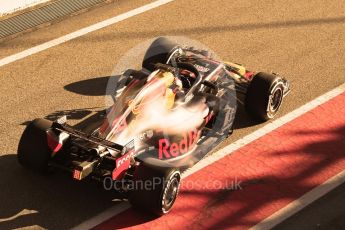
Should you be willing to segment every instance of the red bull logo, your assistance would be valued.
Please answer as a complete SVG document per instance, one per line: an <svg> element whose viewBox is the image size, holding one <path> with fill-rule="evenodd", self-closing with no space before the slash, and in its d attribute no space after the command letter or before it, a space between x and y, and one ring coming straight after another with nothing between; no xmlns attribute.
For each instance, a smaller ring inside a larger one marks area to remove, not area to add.
<svg viewBox="0 0 345 230"><path fill-rule="evenodd" d="M200 134L200 131L192 131L183 135L182 141L170 143L169 140L164 138L159 140L159 145L158 158L161 159L167 159L177 157L186 153L190 151L194 146L196 144Z"/></svg>

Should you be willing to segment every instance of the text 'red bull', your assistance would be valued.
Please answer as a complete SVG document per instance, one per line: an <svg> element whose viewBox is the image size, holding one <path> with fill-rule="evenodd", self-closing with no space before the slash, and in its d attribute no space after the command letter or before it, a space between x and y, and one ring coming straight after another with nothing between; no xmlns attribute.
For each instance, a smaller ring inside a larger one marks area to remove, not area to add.
<svg viewBox="0 0 345 230"><path fill-rule="evenodd" d="M159 140L159 147L158 158L161 159L167 159L180 156L181 155L186 153L191 150L196 143L198 139L199 135L199 131L191 131L191 132L184 134L182 140L178 142L176 142L170 143L169 140L164 138Z"/></svg>

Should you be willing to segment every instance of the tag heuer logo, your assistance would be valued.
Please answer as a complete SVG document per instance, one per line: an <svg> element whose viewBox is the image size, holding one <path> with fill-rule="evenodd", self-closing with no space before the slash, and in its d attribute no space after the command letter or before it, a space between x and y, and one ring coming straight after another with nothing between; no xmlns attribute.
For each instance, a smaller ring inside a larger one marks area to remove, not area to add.
<svg viewBox="0 0 345 230"><path fill-rule="evenodd" d="M210 69L206 67L198 65L199 64L196 64L194 65L197 70L201 72L204 72L205 73L209 71Z"/></svg>

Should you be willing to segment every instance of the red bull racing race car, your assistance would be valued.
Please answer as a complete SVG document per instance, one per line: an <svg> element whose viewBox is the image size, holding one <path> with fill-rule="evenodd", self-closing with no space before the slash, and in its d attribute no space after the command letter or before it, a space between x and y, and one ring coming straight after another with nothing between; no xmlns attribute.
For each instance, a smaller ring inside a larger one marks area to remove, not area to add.
<svg viewBox="0 0 345 230"><path fill-rule="evenodd" d="M290 91L289 81L276 74L249 71L239 64L215 60L204 50L198 50L192 47L183 47L163 37L155 40L148 49L142 63L142 70L127 70L113 82L116 88L114 105L107 109L106 117L92 132L84 132L66 124L66 117L62 117L55 121L36 119L27 126L22 135L18 148L18 160L25 167L38 172L43 172L49 168L67 170L74 179L79 180L89 177L102 181L110 181L117 184L116 188L125 194L134 206L161 215L168 213L171 209L178 194L182 172L197 163L208 154L231 133L237 106L244 106L246 110L254 119L265 121L273 118L279 110L283 99Z"/></svg>

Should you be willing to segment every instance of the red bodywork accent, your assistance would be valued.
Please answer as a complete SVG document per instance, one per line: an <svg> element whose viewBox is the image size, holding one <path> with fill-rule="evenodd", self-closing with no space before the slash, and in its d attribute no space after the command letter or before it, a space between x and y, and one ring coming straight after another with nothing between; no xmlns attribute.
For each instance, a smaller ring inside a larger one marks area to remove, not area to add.
<svg viewBox="0 0 345 230"><path fill-rule="evenodd" d="M248 80L252 80L254 73L254 72L247 71L244 75L244 77Z"/></svg>
<svg viewBox="0 0 345 230"><path fill-rule="evenodd" d="M210 113L205 119L205 124L206 124L212 119L213 115L213 113Z"/></svg>
<svg viewBox="0 0 345 230"><path fill-rule="evenodd" d="M54 137L52 134L48 133L47 134L47 143L49 148L51 149L52 153L53 154L57 153L62 147L62 143L59 142L58 138Z"/></svg>
<svg viewBox="0 0 345 230"><path fill-rule="evenodd" d="M117 180L121 179L124 175L127 169L129 168L131 159L134 154L134 150L131 150L122 156L117 159L116 160L116 167L113 171L112 174L112 178L113 180Z"/></svg>
<svg viewBox="0 0 345 230"><path fill-rule="evenodd" d="M122 131L127 127L127 123L125 119L120 123L120 124L118 128L117 127L117 132L121 132ZM112 127L114 127L119 121L121 117L120 115L119 117L114 120L112 124Z"/></svg>
<svg viewBox="0 0 345 230"><path fill-rule="evenodd" d="M81 180L81 171L75 169L73 173L73 178L77 180Z"/></svg>

